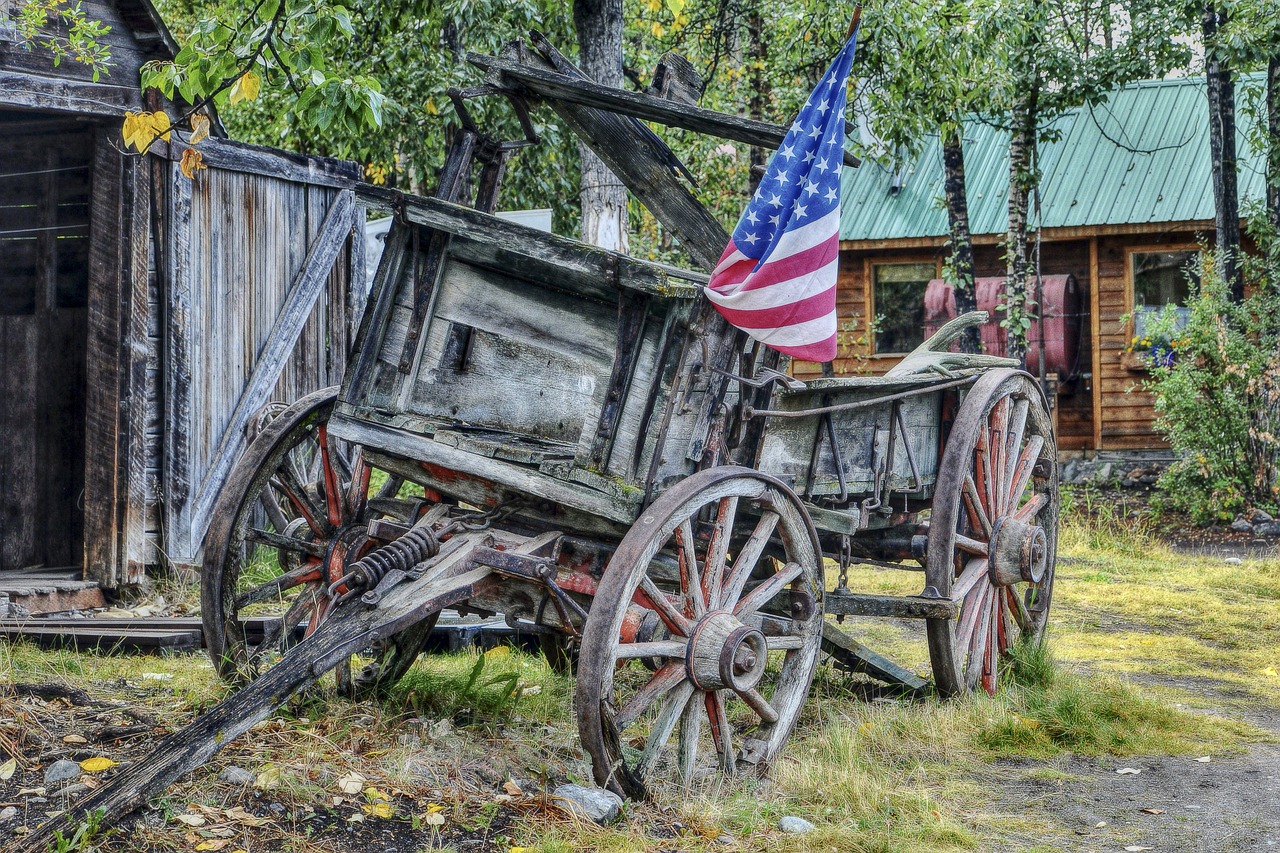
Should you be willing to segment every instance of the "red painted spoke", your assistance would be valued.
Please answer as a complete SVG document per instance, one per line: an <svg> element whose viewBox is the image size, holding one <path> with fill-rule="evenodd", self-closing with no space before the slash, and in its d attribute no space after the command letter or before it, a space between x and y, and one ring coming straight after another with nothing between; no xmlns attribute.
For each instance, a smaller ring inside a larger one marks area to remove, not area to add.
<svg viewBox="0 0 1280 853"><path fill-rule="evenodd" d="M707 611L707 600L703 582L699 570L691 519L685 519L675 531L675 538L677 543L680 580L685 599L685 615L692 619L697 619Z"/></svg>
<svg viewBox="0 0 1280 853"><path fill-rule="evenodd" d="M684 713L694 691L694 686L686 679L672 689L664 700L661 708L655 718L648 734L643 752L636 764L636 771L641 778L647 777L658 759Z"/></svg>
<svg viewBox="0 0 1280 853"><path fill-rule="evenodd" d="M990 454L988 445L990 438L988 430L984 428L979 430L975 451L976 457L975 473L977 477L978 494L981 498L981 505L988 518L996 518L996 503L994 499L994 488L991 480L992 474Z"/></svg>
<svg viewBox="0 0 1280 853"><path fill-rule="evenodd" d="M705 694L704 703L710 721L713 740L720 758L720 765L723 772L731 775L736 769L736 762L733 750L733 733L725 709L723 692L719 691L710 691Z"/></svg>
<svg viewBox="0 0 1280 853"><path fill-rule="evenodd" d="M999 623L998 605L993 596L992 611L989 621L989 627L987 641L983 659L981 684L989 694L994 695L996 688L997 662L997 627Z"/></svg>
<svg viewBox="0 0 1280 853"><path fill-rule="evenodd" d="M990 459L990 475L994 502L992 506L997 518L1004 513L1003 485L1007 482L1003 479L1004 471L1004 446L1008 431L1009 411L1007 397L1002 397L992 409L989 420L991 431L988 440L988 451Z"/></svg>
<svg viewBox="0 0 1280 853"><path fill-rule="evenodd" d="M259 602L278 597L285 590L307 583L318 583L321 579L321 569L318 563L313 562L280 575L237 596L235 603L237 610Z"/></svg>
<svg viewBox="0 0 1280 853"><path fill-rule="evenodd" d="M962 494L963 501L970 520L971 527L973 531L981 530L986 538L990 539L992 528L992 523L984 508L972 474L966 474L963 485Z"/></svg>
<svg viewBox="0 0 1280 853"><path fill-rule="evenodd" d="M977 624L980 611L991 585L984 575L979 576L975 583L980 584L974 594L964 597L959 620L956 631L956 646L963 654L971 644L974 631Z"/></svg>
<svg viewBox="0 0 1280 853"><path fill-rule="evenodd" d="M1013 482L1015 469L1020 456L1029 410L1029 401L1025 398L1015 401L1010 421L1009 430L1004 449L1004 466L1003 481L1008 484ZM1010 489L1008 494L1009 500L1004 511L1016 507L1020 493Z"/></svg>
<svg viewBox="0 0 1280 853"><path fill-rule="evenodd" d="M364 462L362 450L357 449L354 465L354 473L349 484L347 496L347 504L351 519L357 520L363 517L368 500L370 480L373 468Z"/></svg>
<svg viewBox="0 0 1280 853"><path fill-rule="evenodd" d="M738 501L738 496L726 496L719 501L715 525L708 549L703 581L707 602L718 601L720 597L720 591L724 581L726 559L733 532Z"/></svg>
<svg viewBox="0 0 1280 853"><path fill-rule="evenodd" d="M651 578L644 576L640 582L640 587L634 596L644 598L636 603L654 610L671 631L675 632L682 636L689 637L692 631L693 623L679 611L669 597L659 589Z"/></svg>
<svg viewBox="0 0 1280 853"><path fill-rule="evenodd" d="M1027 521L1033 518L1048 505L1048 497L1043 494L1037 494L1026 504L1013 514L1013 517L1023 521Z"/></svg>
<svg viewBox="0 0 1280 853"><path fill-rule="evenodd" d="M320 448L322 480L328 520L331 525L336 528L342 526L343 499L340 483L340 477L334 463L333 456L328 440L326 424L321 424L317 430L317 440Z"/></svg>
<svg viewBox="0 0 1280 853"><path fill-rule="evenodd" d="M780 717L777 712L757 690L751 689L736 691L740 698L766 723L776 723Z"/></svg>
<svg viewBox="0 0 1280 853"><path fill-rule="evenodd" d="M987 557L989 554L989 548L988 543L971 538L958 533L956 533L955 544L958 549L977 557Z"/></svg>
<svg viewBox="0 0 1280 853"><path fill-rule="evenodd" d="M672 640L629 643L622 643L617 646L614 652L615 659L628 659L654 657L675 658L683 659L688 647L686 643Z"/></svg>
<svg viewBox="0 0 1280 853"><path fill-rule="evenodd" d="M1036 435L1029 440L1026 447L1019 458L1012 477L1008 495L1009 507L1017 507L1020 503L1024 492L1032 476L1034 468L1045 443L1043 436Z"/></svg>
<svg viewBox="0 0 1280 853"><path fill-rule="evenodd" d="M978 682L983 671L985 654L990 641L993 589L989 584L984 588L982 598L978 605L977 612L977 618L970 647L966 672L966 682L970 688L974 687Z"/></svg>
<svg viewBox="0 0 1280 853"><path fill-rule="evenodd" d="M776 574L762 583L741 599L733 608L733 614L740 619L757 611L780 593L786 585L797 579L802 573L802 567L795 563L788 563Z"/></svg>
<svg viewBox="0 0 1280 853"><path fill-rule="evenodd" d="M997 624L999 643L999 651L1002 656L1010 653L1016 635L1010 608L1010 603L1006 594L1009 588L1004 588L997 596L997 604L999 619Z"/></svg>
<svg viewBox="0 0 1280 853"><path fill-rule="evenodd" d="M683 660L669 662L658 669L652 676L621 708L615 718L615 722L619 731L624 730L638 719L658 699L665 695L678 684L685 680L685 664Z"/></svg>
<svg viewBox="0 0 1280 853"><path fill-rule="evenodd" d="M777 513L768 510L761 517L752 533L733 560L731 570L723 588L719 600L713 601L711 606L720 608L737 600L769 541L780 517Z"/></svg>
<svg viewBox="0 0 1280 853"><path fill-rule="evenodd" d="M950 597L954 600L964 599L980 580L988 576L988 560L984 558L969 561L965 569L956 579L953 585Z"/></svg>

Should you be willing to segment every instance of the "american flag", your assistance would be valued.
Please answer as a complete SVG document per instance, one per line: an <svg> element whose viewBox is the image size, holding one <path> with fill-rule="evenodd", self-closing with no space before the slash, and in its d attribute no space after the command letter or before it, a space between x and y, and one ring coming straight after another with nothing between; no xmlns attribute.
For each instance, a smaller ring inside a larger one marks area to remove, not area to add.
<svg viewBox="0 0 1280 853"><path fill-rule="evenodd" d="M751 337L795 358L820 362L831 361L836 355L836 296L840 183L845 133L846 85L858 35L855 30L807 101L776 152L710 278L705 293L729 323L747 332Z"/></svg>

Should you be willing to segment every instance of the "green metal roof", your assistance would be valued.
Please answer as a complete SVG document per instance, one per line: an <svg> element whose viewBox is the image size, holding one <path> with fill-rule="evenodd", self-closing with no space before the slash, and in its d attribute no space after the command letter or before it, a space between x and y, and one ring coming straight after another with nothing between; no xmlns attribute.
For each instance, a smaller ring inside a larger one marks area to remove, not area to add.
<svg viewBox="0 0 1280 853"><path fill-rule="evenodd" d="M1104 105L1069 112L1054 123L1061 137L1040 147L1042 223L1043 228L1211 220L1214 216L1208 139L1208 111L1203 77L1140 82L1115 91ZM896 170L867 159L859 169L846 168L842 177L842 208L840 232L841 240L878 240L947 235L947 216L941 202L943 174L940 140L933 134L915 160L898 166L902 188L895 194L890 191ZM964 135L966 181L972 234L1000 234L1007 230L1008 132L978 121L966 123ZM1248 145L1242 125L1238 134L1239 189L1241 200L1265 196L1264 160ZM1238 121L1243 125L1246 114L1238 109Z"/></svg>

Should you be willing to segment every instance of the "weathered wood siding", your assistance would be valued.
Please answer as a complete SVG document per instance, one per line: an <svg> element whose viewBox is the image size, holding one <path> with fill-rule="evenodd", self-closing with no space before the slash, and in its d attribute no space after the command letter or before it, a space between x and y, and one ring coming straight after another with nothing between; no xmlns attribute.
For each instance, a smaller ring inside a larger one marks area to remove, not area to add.
<svg viewBox="0 0 1280 853"><path fill-rule="evenodd" d="M202 149L210 166L188 181L171 161L165 173L167 206L163 275L168 319L165 329L164 428L162 479L168 540L163 547L175 564L195 564L212 507L243 445L252 419L268 400L291 401L342 379L360 300L352 298L353 268L352 235L362 235L362 212L353 201L354 167L210 140ZM177 159L181 147L173 145L169 155Z"/></svg>

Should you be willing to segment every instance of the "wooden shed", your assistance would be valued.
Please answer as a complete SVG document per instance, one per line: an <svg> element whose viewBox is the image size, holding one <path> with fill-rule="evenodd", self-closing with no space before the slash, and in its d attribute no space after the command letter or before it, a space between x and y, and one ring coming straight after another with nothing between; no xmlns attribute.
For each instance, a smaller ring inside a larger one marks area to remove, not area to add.
<svg viewBox="0 0 1280 853"><path fill-rule="evenodd" d="M1147 450L1166 446L1154 430L1151 397L1140 388L1146 370L1125 350L1149 312L1184 301L1188 292L1186 271L1205 241L1212 242L1214 213L1203 77L1143 82L1113 92L1105 104L1068 113L1054 125L1060 138L1040 148L1041 204L1030 220L1039 227L1041 272L1044 277L1071 276L1079 288L1080 316L1062 326L1079 328L1078 362L1058 375L1055 412L1059 445L1064 450ZM947 254L948 216L941 205L943 175L940 144L934 136L912 161L885 166L870 160L843 175L839 298L843 348L836 372L885 372L923 338L928 322L925 297L931 280L941 277ZM964 130L966 178L978 278L1004 276L1004 240L1007 223L1008 135L990 124L971 121ZM1263 159L1249 146L1242 126L1238 138L1241 199L1263 197ZM798 376L817 374L817 365L796 365ZM1033 350L1027 360L1034 373L1039 358Z"/></svg>
<svg viewBox="0 0 1280 853"><path fill-rule="evenodd" d="M84 0L86 14L109 25L113 67L99 83L69 60L55 67L47 52L23 49L0 21L0 364L0 594L45 589L41 610L93 602L95 584L109 589L139 583L151 565L195 566L213 501L242 446L252 417L271 399L291 399L339 380L364 299L362 210L355 200L356 165L210 139L199 144L209 168L188 180L177 169L183 142L157 143L146 157L124 153L120 130L124 111L142 109L138 71L144 61L172 56L175 44L147 0Z"/></svg>

